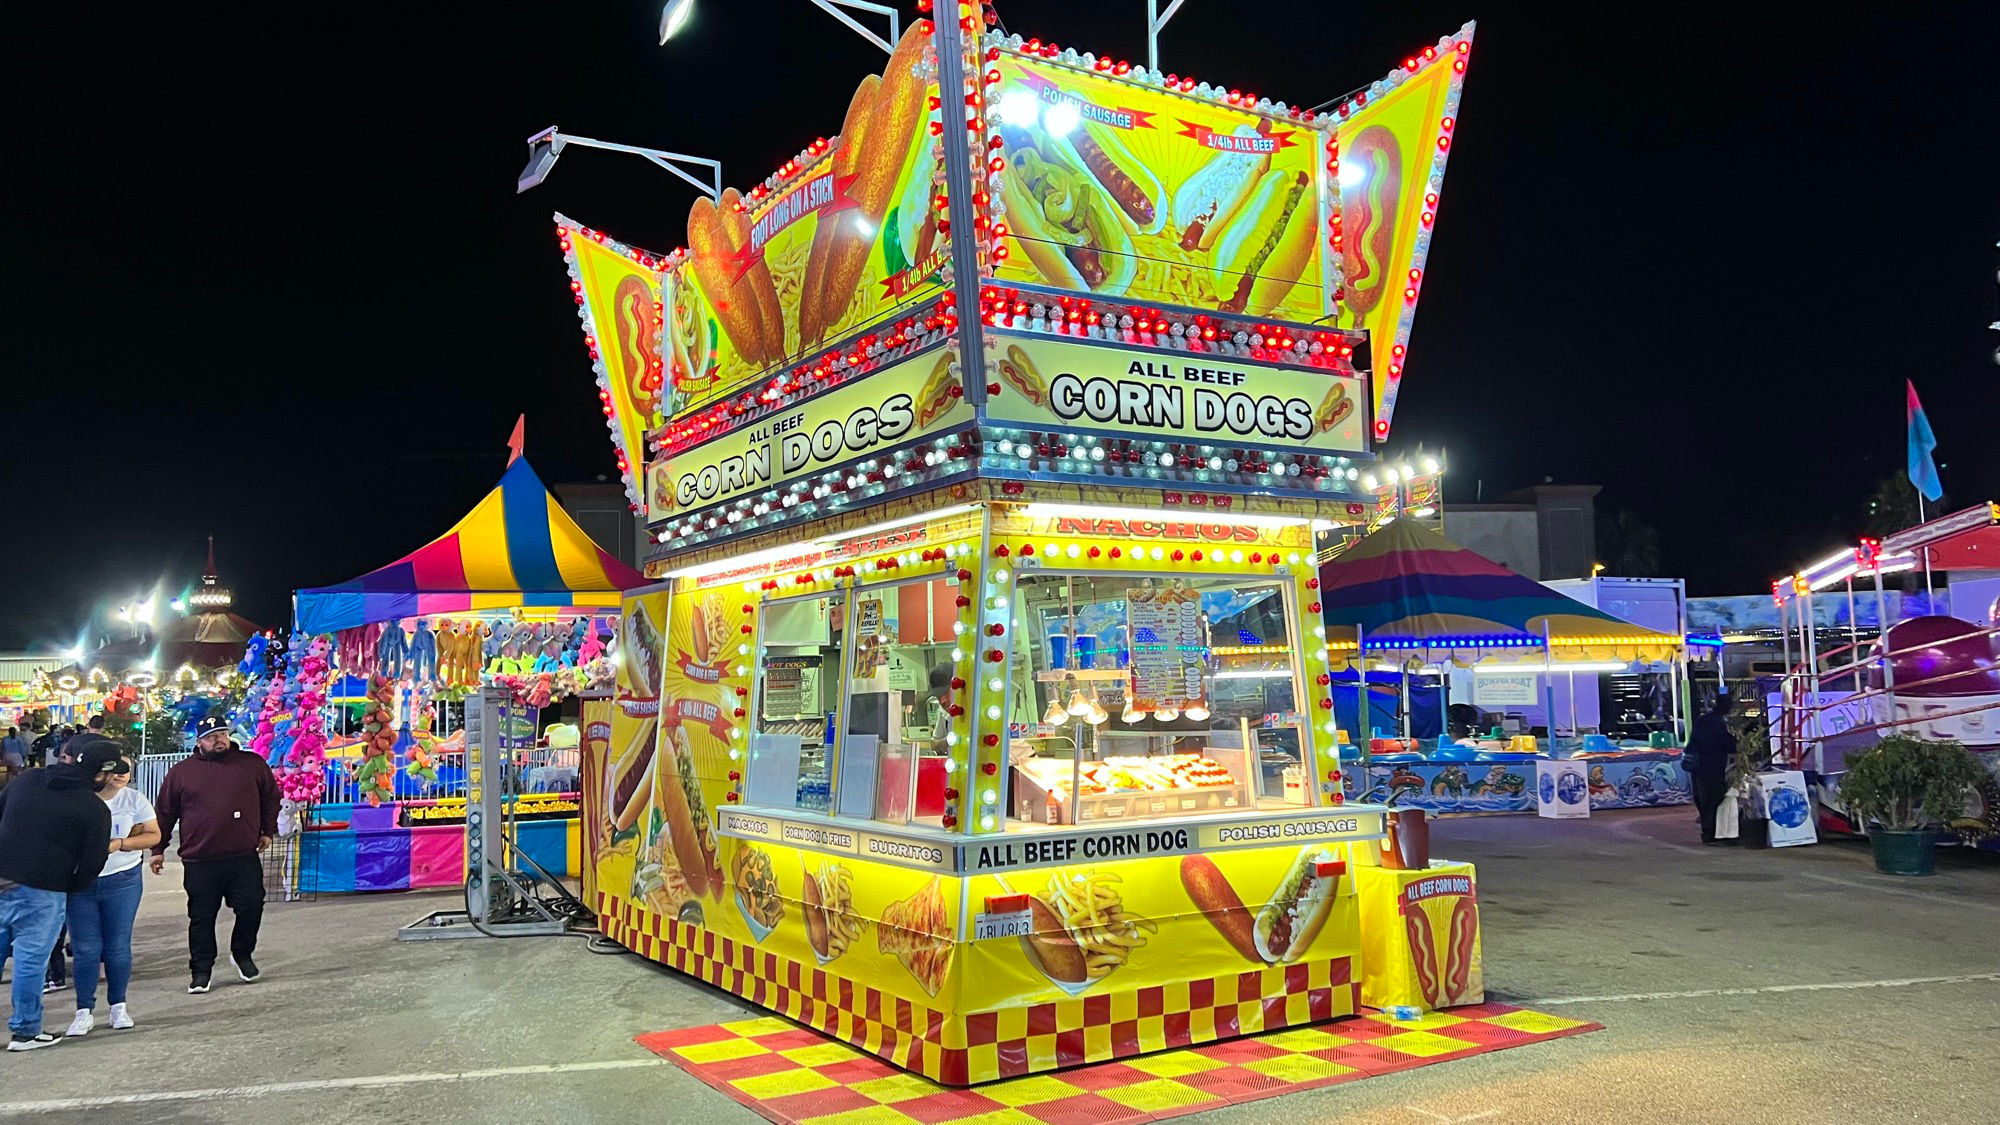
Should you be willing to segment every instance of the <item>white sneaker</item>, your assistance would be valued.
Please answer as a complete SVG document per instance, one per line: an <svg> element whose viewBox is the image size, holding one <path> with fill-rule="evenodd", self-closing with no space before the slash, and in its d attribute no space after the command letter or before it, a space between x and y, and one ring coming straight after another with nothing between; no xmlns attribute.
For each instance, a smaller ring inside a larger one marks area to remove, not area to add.
<svg viewBox="0 0 2000 1125"><path fill-rule="evenodd" d="M130 1015L126 1004L121 1003L110 1006L109 1024L112 1029L129 1029L134 1026L134 1022Z"/></svg>
<svg viewBox="0 0 2000 1125"><path fill-rule="evenodd" d="M86 1035L94 1028L95 1024L92 1012L87 1009L78 1009L75 1017L65 1033L66 1037L82 1037Z"/></svg>

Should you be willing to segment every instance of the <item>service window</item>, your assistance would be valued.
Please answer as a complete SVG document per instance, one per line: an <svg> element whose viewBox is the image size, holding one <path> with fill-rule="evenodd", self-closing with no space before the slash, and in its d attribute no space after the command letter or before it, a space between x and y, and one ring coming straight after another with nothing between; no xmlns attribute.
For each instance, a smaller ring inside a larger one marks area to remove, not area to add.
<svg viewBox="0 0 2000 1125"><path fill-rule="evenodd" d="M1316 788L1300 698L1299 642L1287 583L1259 578L1033 574L1019 578L1013 611L1014 672L1009 813L1014 825L1091 823L1309 805Z"/></svg>
<svg viewBox="0 0 2000 1125"><path fill-rule="evenodd" d="M897 824L942 825L946 791L959 751L952 729L954 647L959 631L956 579L941 578L854 590L853 642L848 648L848 688L836 802L839 813Z"/></svg>
<svg viewBox="0 0 2000 1125"><path fill-rule="evenodd" d="M833 791L839 704L843 697L842 676L847 624L846 594L769 601L762 608L750 755L744 786L748 804L822 812L830 811Z"/></svg>

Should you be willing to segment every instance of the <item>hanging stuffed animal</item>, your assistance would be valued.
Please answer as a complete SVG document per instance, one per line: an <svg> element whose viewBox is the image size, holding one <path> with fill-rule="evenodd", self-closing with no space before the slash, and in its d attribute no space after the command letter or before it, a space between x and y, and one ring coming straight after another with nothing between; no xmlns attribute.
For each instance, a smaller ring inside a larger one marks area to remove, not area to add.
<svg viewBox="0 0 2000 1125"><path fill-rule="evenodd" d="M581 664L590 664L606 651L606 642L612 635L610 628L599 623L596 618L587 618L584 623L586 627L586 635L582 643L579 654Z"/></svg>
<svg viewBox="0 0 2000 1125"><path fill-rule="evenodd" d="M456 685L468 689L476 688L479 684L485 638L487 630L483 622L472 620L464 623L459 645L459 678Z"/></svg>
<svg viewBox="0 0 2000 1125"><path fill-rule="evenodd" d="M336 663L347 673L354 674L359 665L358 649L363 640L364 628L357 626L351 628L340 630L335 634L336 642Z"/></svg>
<svg viewBox="0 0 2000 1125"><path fill-rule="evenodd" d="M410 645L410 664L408 678L419 683L436 678L438 650L436 639L427 621L418 619Z"/></svg>
<svg viewBox="0 0 2000 1125"><path fill-rule="evenodd" d="M412 740L407 752L408 762L404 771L409 777L423 783L427 788L439 785L437 739L430 730L431 720L430 711L422 700L413 700L413 717L409 732Z"/></svg>
<svg viewBox="0 0 2000 1125"><path fill-rule="evenodd" d="M407 659L408 639L399 620L386 623L378 645L376 668L378 674L389 679L399 679L403 676Z"/></svg>
<svg viewBox="0 0 2000 1125"><path fill-rule="evenodd" d="M544 624L537 631L538 652L532 670L537 674L552 674L560 669L563 637L558 625Z"/></svg>
<svg viewBox="0 0 2000 1125"><path fill-rule="evenodd" d="M495 622L485 627L484 635L482 663L488 673L498 673L497 662L501 659L508 634L508 626L502 622Z"/></svg>
<svg viewBox="0 0 2000 1125"><path fill-rule="evenodd" d="M437 681L441 686L449 688L459 683L459 661L462 655L460 627L456 621L445 620L439 623L436 635L438 655Z"/></svg>
<svg viewBox="0 0 2000 1125"><path fill-rule="evenodd" d="M362 760L356 765L354 776L357 792L373 807L378 807L385 798L393 798L396 767L394 753L396 734L394 723L395 688L393 683L378 675L370 678L366 705L363 716Z"/></svg>

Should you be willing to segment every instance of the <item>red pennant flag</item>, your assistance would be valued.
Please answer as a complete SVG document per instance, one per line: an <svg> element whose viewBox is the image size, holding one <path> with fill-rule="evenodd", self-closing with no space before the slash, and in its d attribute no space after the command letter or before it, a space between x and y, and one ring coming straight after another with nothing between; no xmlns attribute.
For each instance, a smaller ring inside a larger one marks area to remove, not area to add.
<svg viewBox="0 0 2000 1125"><path fill-rule="evenodd" d="M524 451L524 442L525 414L519 416L508 443L510 454L507 464L510 466L522 458Z"/></svg>

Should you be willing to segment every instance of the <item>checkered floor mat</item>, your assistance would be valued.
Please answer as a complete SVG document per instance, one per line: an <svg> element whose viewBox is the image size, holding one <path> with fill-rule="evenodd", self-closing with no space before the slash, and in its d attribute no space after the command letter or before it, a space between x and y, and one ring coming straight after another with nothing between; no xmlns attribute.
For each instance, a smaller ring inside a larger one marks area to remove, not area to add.
<svg viewBox="0 0 2000 1125"><path fill-rule="evenodd" d="M969 1090L941 1086L789 1021L770 1017L641 1035L638 1042L766 1119L784 1125L1109 1125L1153 1121L1601 1029L1601 1025L1488 1003L1399 1023L1379 1014L986 1084Z"/></svg>

